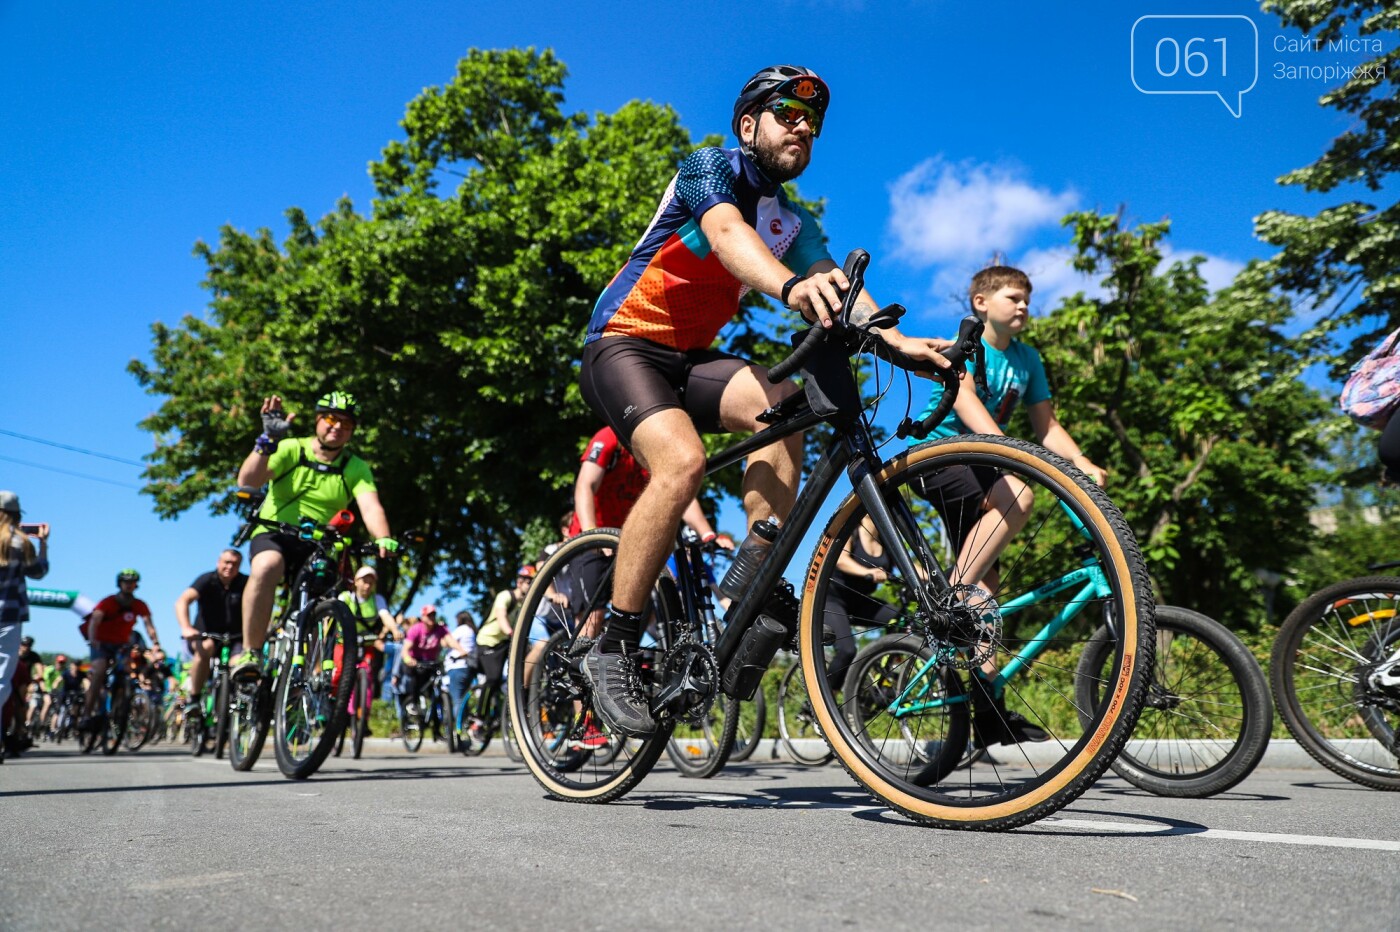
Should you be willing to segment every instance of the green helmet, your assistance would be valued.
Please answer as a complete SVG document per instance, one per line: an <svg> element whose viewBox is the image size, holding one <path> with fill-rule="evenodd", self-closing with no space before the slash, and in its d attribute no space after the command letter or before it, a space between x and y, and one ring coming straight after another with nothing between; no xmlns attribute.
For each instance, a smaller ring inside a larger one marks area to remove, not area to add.
<svg viewBox="0 0 1400 932"><path fill-rule="evenodd" d="M358 421L359 413L358 404L354 396L347 392L336 390L323 395L317 402L315 408L315 413L332 412L342 413Z"/></svg>
<svg viewBox="0 0 1400 932"><path fill-rule="evenodd" d="M119 571L116 577L116 582L119 586L123 582L127 581L140 582L140 575L138 571L132 568L126 568Z"/></svg>

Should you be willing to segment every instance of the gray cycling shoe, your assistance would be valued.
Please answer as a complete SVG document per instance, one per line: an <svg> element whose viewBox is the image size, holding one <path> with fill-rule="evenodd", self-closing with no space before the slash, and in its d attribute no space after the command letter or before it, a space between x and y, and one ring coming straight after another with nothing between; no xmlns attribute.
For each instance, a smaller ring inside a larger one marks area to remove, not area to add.
<svg viewBox="0 0 1400 932"><path fill-rule="evenodd" d="M583 658L583 672L592 689L594 707L611 729L631 737L644 737L655 733L656 723L650 712L639 674L635 652L605 653L600 652L601 642L593 647Z"/></svg>

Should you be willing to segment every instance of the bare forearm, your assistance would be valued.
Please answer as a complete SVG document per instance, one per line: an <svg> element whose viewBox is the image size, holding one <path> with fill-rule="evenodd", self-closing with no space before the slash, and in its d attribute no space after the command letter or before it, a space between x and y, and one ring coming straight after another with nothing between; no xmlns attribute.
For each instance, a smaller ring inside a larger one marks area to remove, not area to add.
<svg viewBox="0 0 1400 932"><path fill-rule="evenodd" d="M239 485L247 487L259 487L266 483L271 476L271 471L268 464L269 458L255 450L248 454L239 469L237 479Z"/></svg>
<svg viewBox="0 0 1400 932"><path fill-rule="evenodd" d="M357 497L356 502L360 509L366 527L374 539L392 537L386 514L376 493L366 493Z"/></svg>

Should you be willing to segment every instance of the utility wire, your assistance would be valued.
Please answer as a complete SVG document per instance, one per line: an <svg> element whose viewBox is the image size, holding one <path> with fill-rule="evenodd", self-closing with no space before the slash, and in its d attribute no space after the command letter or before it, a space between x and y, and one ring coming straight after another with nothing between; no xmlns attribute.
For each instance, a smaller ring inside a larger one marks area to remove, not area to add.
<svg viewBox="0 0 1400 932"><path fill-rule="evenodd" d="M105 459L133 466L144 467L143 463L115 456L57 442L8 430L0 429L0 434L14 437L24 440Z"/></svg>
<svg viewBox="0 0 1400 932"><path fill-rule="evenodd" d="M49 466L6 456L0 456L0 460L51 472L58 473L131 489L140 490L141 486L133 484Z"/></svg>

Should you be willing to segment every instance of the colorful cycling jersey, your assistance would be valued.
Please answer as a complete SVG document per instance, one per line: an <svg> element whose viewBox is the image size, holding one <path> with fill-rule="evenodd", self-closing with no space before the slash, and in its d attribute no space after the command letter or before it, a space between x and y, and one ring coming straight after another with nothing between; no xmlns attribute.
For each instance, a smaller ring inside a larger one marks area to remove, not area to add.
<svg viewBox="0 0 1400 932"><path fill-rule="evenodd" d="M1019 340L1013 340L1004 352L996 349L984 340L982 344L982 359L979 364L984 365L988 392L978 391L978 396L1000 428L1004 432L1019 401L1028 407L1051 398L1047 377L1039 352ZM947 437L970 432L955 413L951 413L931 432L931 437ZM932 413L942 396L943 387L935 382L929 402L919 417L926 417Z"/></svg>
<svg viewBox="0 0 1400 932"><path fill-rule="evenodd" d="M830 258L819 224L807 210L790 199L780 185L769 182L741 150L705 147L688 156L668 186L651 223L624 266L597 300L585 343L612 335L634 336L683 351L708 348L722 327L734 317L745 288L718 260L700 226L700 218L718 203L734 204L778 259L796 274L805 274L815 262Z"/></svg>
<svg viewBox="0 0 1400 932"><path fill-rule="evenodd" d="M603 468L605 475L595 493L595 518L598 527L620 527L645 488L650 475L620 442L611 427L605 427L592 437L580 458L581 462L592 463ZM577 536L583 528L576 513L567 532L569 537Z"/></svg>
<svg viewBox="0 0 1400 932"><path fill-rule="evenodd" d="M259 512L260 518L291 524L299 524L304 517L323 525L360 494L377 491L370 468L361 458L344 450L333 463L323 463L315 459L310 450L311 438L287 438L280 442L269 458L268 465L273 477L267 496ZM257 533L269 533L270 529L263 527Z"/></svg>
<svg viewBox="0 0 1400 932"><path fill-rule="evenodd" d="M115 594L105 598L96 605L92 613L100 611L103 617L97 631L95 640L100 643L123 645L131 640L134 627L138 618L150 619L151 615L149 608L142 600L134 598L124 607ZM86 638L88 625L92 616L90 612L80 627L80 630Z"/></svg>

